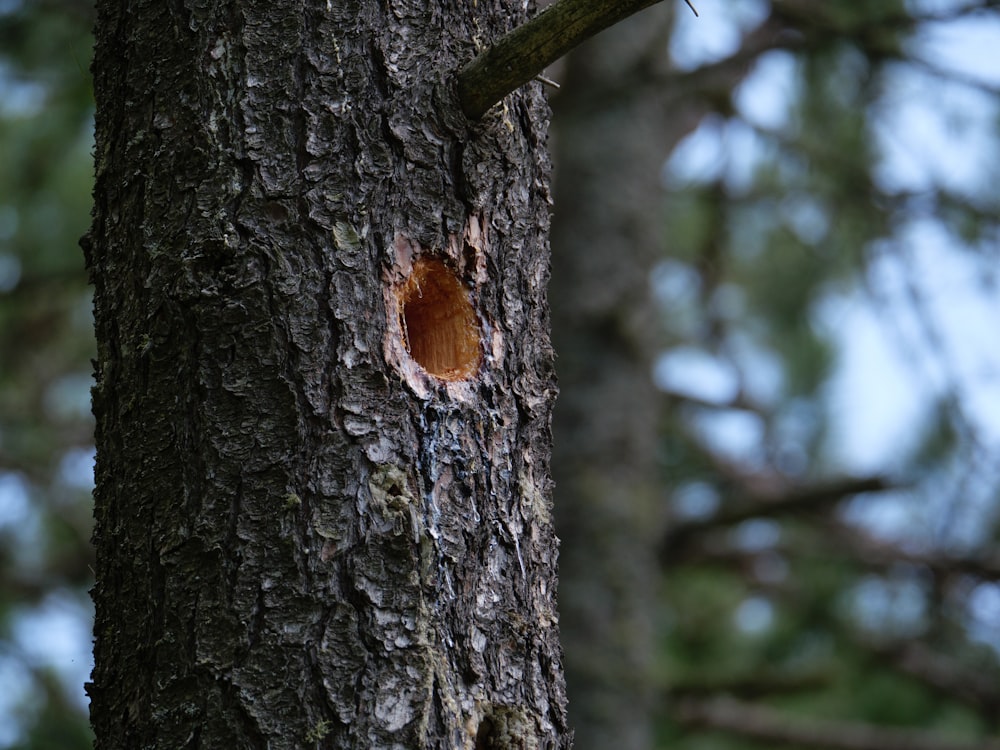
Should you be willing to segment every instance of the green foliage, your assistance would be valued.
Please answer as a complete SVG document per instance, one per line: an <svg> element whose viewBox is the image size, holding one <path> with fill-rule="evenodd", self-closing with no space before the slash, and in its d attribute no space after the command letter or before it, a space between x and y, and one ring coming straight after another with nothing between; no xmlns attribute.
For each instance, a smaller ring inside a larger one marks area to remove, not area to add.
<svg viewBox="0 0 1000 750"><path fill-rule="evenodd" d="M86 672L87 642L78 643L80 654L64 657L26 640L25 623L41 623L29 637L69 638L60 620L44 619L60 596L85 601L91 578L89 475L92 450L92 424L89 412L90 359L94 354L89 292L78 242L89 222L92 170L90 154L93 107L89 73L91 11L89 5L66 1L53 3L7 3L0 11L0 550L0 670L17 676L0 706L0 724L12 729L0 734L0 746L71 749L91 746L81 682Z"/></svg>
<svg viewBox="0 0 1000 750"><path fill-rule="evenodd" d="M668 695L660 746L677 749L766 747L770 744L673 722L669 706L722 695L784 711L788 716L924 729L973 741L997 729L990 707L950 689L944 677L899 656L913 646L942 658L955 675L1000 675L996 638L988 649L972 641L966 613L971 585L992 580L989 572L963 580L949 557L986 555L995 533L979 534L975 546L957 549L942 530L937 540L880 538L863 524L847 522L861 509L888 509L912 527L946 528L973 504L958 491L950 501L940 494L954 480L962 487L983 485L979 522L987 527L996 520L997 477L969 478L979 450L960 388L951 381L899 448L889 468L912 484L885 499L844 497L778 512L770 503L841 474L828 422L838 408L829 400L843 334L825 318L831 301L869 296L886 247L906 246L906 229L919 220L934 220L972 263L996 264L996 182L984 181L981 191L963 193L934 184L918 200L884 178L885 114L904 92L893 89L920 27L903 3L795 3L773 3L772 14L793 28L794 92L784 124L769 128L743 120L726 106L710 120L721 144L734 132L751 133L754 152L720 155L722 166L674 183L666 209L671 274L696 291L672 295L663 306L670 345L698 351L737 374L738 393L711 405L674 393L679 406L663 429L664 478L678 498L694 482L718 499L717 506L693 517L678 509L663 594L665 611L661 670ZM761 444L734 457L711 426L735 415L761 425ZM949 378L957 377L934 333L934 311L903 286L916 323ZM777 387L762 390L752 386L761 360L770 363ZM757 521L726 514L749 503L758 505ZM732 160L751 163L750 175L739 176ZM984 290L995 290L994 275L984 270Z"/></svg>
<svg viewBox="0 0 1000 750"><path fill-rule="evenodd" d="M922 211L931 215L972 256L996 263L998 179L987 180L974 195L935 184L919 197L888 190L879 183L878 116L893 106L895 67L909 55L916 28L902 2L772 3L771 12L783 17L795 64L794 94L786 124L773 129L744 123L758 147L750 179L740 182L725 173L671 192L665 215L672 259L692 282L664 315L670 345L693 347L734 366L745 386L749 369L746 351L777 366L774 394L740 393L748 403L720 404L719 412L739 412L761 423L760 453L738 466L695 426L705 407L684 406L664 425L661 452L666 487L701 485L711 491L721 513L737 506L763 487L772 495L833 476L840 469L830 452L828 388L838 362L837 341L818 319L831 296L864 290L876 258L874 248ZM77 241L86 230L90 203L92 97L89 76L91 5L70 0L44 3L17 2L0 5L0 668L20 674L18 696L0 696L0 725L19 727L7 740L25 749L90 747L79 684L66 684L67 664L45 665L26 649L17 627L60 594L82 600L90 583L90 492L84 475L92 442L88 400L92 343L89 293ZM981 736L998 722L970 701L901 670L882 648L916 640L971 674L1000 677L996 650L971 641L963 620L976 576L862 553L859 539L844 532L844 509L826 505L772 518L774 534L762 544L742 525L705 525L678 551L661 592L665 621L659 667L669 699L723 693L800 715L927 728L969 737ZM898 457L908 476L938 484L909 491L907 513L936 504L943 476L968 465L969 435L957 394L941 395L915 444ZM891 617L866 628L858 604L873 581L877 598L896 585L916 596L922 612L894 633ZM735 735L687 730L665 713L659 728L661 746L679 750L732 750L760 746ZM306 740L319 743L328 728L321 721ZM937 555L941 548L911 543L907 549ZM1000 534L991 528L978 541L989 546ZM736 120L727 101L721 116Z"/></svg>

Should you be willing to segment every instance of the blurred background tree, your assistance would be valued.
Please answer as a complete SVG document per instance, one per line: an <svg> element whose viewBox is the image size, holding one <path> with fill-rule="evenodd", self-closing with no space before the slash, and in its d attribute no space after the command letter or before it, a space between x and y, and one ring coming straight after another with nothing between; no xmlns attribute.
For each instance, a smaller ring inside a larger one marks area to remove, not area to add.
<svg viewBox="0 0 1000 750"><path fill-rule="evenodd" d="M564 87L553 95L557 176L551 301L562 385L556 425L557 519L562 529L561 602L571 707L578 748L993 748L1000 718L1000 559L996 555L1000 432L1000 296L997 289L1000 117L1000 8L996 2L915 1L701 0L696 20L682 3L663 3L590 41L551 73ZM77 241L88 225L91 174L90 5L72 0L0 1L0 719L0 747L81 749L90 745L82 683L89 672L91 303Z"/></svg>
<svg viewBox="0 0 1000 750"><path fill-rule="evenodd" d="M562 390L555 421L556 512L561 537L560 596L571 716L579 748L918 747L994 747L1000 706L1000 589L997 585L997 449L1000 439L998 249L997 124L1000 73L992 62L1000 36L1000 13L995 2L846 2L736 0L723 4L699 3L700 20L678 3L654 8L582 46L551 74L566 85L553 96L557 169L552 282L553 322Z"/></svg>

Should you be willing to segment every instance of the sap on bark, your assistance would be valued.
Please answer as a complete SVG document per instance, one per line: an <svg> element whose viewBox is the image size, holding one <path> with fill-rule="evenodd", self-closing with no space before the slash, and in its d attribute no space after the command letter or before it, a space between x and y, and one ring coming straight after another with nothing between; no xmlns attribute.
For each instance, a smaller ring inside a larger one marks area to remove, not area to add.
<svg viewBox="0 0 1000 750"><path fill-rule="evenodd" d="M456 273L441 259L434 257L422 257L413 261L411 274L398 291L398 306L404 346L412 358L429 374L446 381L462 380L473 376L478 370L482 357L480 326L466 288Z"/></svg>

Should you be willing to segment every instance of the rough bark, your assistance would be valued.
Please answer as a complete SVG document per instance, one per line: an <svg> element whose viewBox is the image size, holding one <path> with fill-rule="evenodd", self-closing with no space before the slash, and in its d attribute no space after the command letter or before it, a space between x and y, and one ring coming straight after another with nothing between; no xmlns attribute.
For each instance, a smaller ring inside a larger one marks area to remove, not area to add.
<svg viewBox="0 0 1000 750"><path fill-rule="evenodd" d="M523 20L520 3L423 4L404 0L280 0L266 3L99 2L95 70L97 125L94 225L85 246L93 283L99 352L93 398L97 424L95 671L90 689L97 748L536 748L569 746L554 603L556 546L550 518L549 423L554 384L546 305L549 161L544 147L548 114L537 84L523 88L473 126L462 117L448 77L490 40Z"/></svg>

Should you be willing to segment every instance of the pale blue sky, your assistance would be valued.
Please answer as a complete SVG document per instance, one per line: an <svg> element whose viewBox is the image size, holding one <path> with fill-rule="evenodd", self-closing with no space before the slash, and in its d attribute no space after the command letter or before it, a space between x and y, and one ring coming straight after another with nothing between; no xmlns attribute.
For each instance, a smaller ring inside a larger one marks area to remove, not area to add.
<svg viewBox="0 0 1000 750"><path fill-rule="evenodd" d="M838 365L826 399L834 437L829 451L845 472L864 474L898 470L908 451L916 448L935 400L948 391L958 393L968 462L937 478L918 504L909 492L860 499L849 506L848 517L891 539L957 546L975 545L986 528L983 518L994 511L1000 476L995 459L1000 447L1000 236L971 248L928 213L903 225L895 235L869 248L870 270L854 290L831 293L816 310L816 324L838 343ZM918 194L941 188L963 195L986 194L996 206L1000 173L997 130L1000 119L1000 20L977 17L959 21L926 24L910 45L920 64L897 66L890 73L882 100L876 107L875 137L884 156L875 173L880 186L888 192ZM714 117L692 134L667 163L667 181L708 181L722 175L737 190L748 180L763 142L750 126ZM742 29L751 28L766 15L767 4L758 0L737 0L724 4L700 0L698 19L680 9L680 25L671 50L684 69L725 56L735 50ZM794 57L780 50L764 54L734 99L742 116L759 129L771 132L787 125L796 83ZM737 379L726 364L692 348L667 352L654 374L667 386L722 403L734 394ZM701 427L727 456L752 463L758 459L763 425L750 413L730 412L702 418ZM871 580L856 591L861 614L869 618L904 611L920 616L911 590ZM1000 612L1000 587L983 583L970 600L969 629L973 636L986 639ZM826 217L805 202L790 201L792 227L807 240L811 231L821 235ZM780 373L763 358L757 373L757 389L766 404L768 392L780 388ZM658 279L675 298L687 272L668 261ZM964 4L950 2L910 2L911 7L940 15ZM698 513L707 496L702 492L680 498ZM750 631L763 623L761 601L753 601Z"/></svg>

